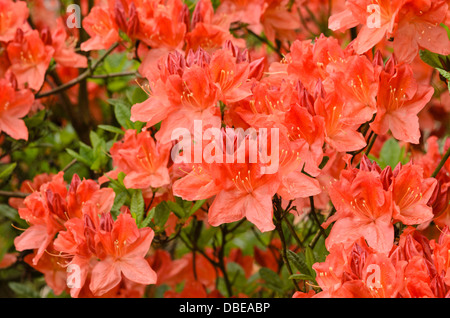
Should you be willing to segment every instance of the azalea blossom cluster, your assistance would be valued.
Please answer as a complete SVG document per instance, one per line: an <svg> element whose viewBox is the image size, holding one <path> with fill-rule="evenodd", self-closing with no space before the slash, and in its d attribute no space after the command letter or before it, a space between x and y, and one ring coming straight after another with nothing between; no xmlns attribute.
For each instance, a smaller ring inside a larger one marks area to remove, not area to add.
<svg viewBox="0 0 450 318"><path fill-rule="evenodd" d="M82 30L69 30L66 19L37 1L31 10L24 1L0 0L0 73L0 130L14 139L28 139L28 128L22 118L40 109L57 117L58 111L48 96L57 95L68 113L67 118L54 120L69 132L74 126L81 152L67 151L75 160L55 173L41 173L24 180L8 202L28 226L15 238L11 264L22 261L45 276L45 282L57 296L67 292L72 297L141 297L145 295L172 297L211 297L260 295L283 278L288 280L272 290L288 297L449 297L450 293L448 254L450 250L450 140L448 136L450 51L448 0L371 1L361 0L332 1L226 0L217 3L207 0L192 3L179 0L100 0L83 12ZM106 95L116 118L99 127L104 132L84 131L92 123L85 119L90 108L101 120L108 117L103 104ZM134 80L123 84L126 97L108 81L123 76ZM251 283L234 288L228 272L234 269L234 274ZM85 165L85 177L66 172L74 164ZM132 65L132 72L113 72L115 64ZM49 24L40 16L47 11L59 18ZM246 243L251 235L258 238L258 243ZM254 288L254 280L270 282ZM134 83L139 93L126 91ZM4 161L14 159L13 148ZM114 55L125 57L122 62L113 59Z"/></svg>
<svg viewBox="0 0 450 318"><path fill-rule="evenodd" d="M381 253L367 245L365 240L357 240L350 246L346 248L342 245L338 244L332 248L324 263L316 263L313 267L317 274L317 280L322 291L316 294L312 289L308 294L297 292L293 297L320 297L357 298L443 298L447 296L449 290L448 253L449 227L445 227L437 240L429 240L413 227L408 227L402 233L398 243L389 254Z"/></svg>
<svg viewBox="0 0 450 318"><path fill-rule="evenodd" d="M156 274L145 259L153 237L153 230L147 227L139 229L128 211L124 210L114 221L110 212L114 199L114 191L110 188L102 188L93 180L81 180L76 174L68 187L62 178L64 174L60 173L52 177L51 181L44 183L23 201L18 214L30 225L15 241L16 250L21 251L31 249L33 253L27 255L26 260L30 265L47 274L47 283L58 294L70 286L70 293L72 297L95 295L101 296L107 293L111 296L119 294L124 290L132 292L136 285L148 285L156 282ZM66 277L66 266L76 268L78 275L71 284L66 285L69 281ZM132 285L127 289L120 287Z"/></svg>
<svg viewBox="0 0 450 318"><path fill-rule="evenodd" d="M396 63L392 57L384 66L379 53L372 58L355 54L352 48L342 49L335 39L322 36L313 43L309 41L297 41L292 44L291 51L281 62L270 65L267 75L258 74L260 59L249 63L236 47L230 46L217 50L211 55L202 50L190 51L185 58L178 53L169 53L158 65L158 72L148 79L147 90L150 97L145 101L132 107L132 119L146 122L149 128L161 121L161 127L155 135L156 140L162 144L172 142L171 135L174 129L184 128L194 134L194 120L202 120L204 128L225 126L220 136L212 136L217 146L212 147L215 156L235 156L226 145L229 139L236 149L247 146L246 139L240 141L236 134L228 133L227 128L277 129L278 135L276 154L271 153L271 161L277 160L277 173L266 174L262 160L252 163L247 159L245 164L231 164L225 160L216 165L206 161L182 168L189 174L173 183L173 194L189 201L215 198L208 215L213 225L236 221L246 216L263 231L274 229L272 218L272 197L277 194L287 201L319 194L322 190L318 180L314 180L321 172L319 167L327 151L340 153L355 151L366 147L366 140L358 128L369 121L370 129L381 136L390 130L396 139L407 142L418 143L420 135L417 113L430 101L433 91L431 87L415 82L410 64ZM315 61L308 74L303 71L310 60Z"/></svg>
<svg viewBox="0 0 450 318"><path fill-rule="evenodd" d="M30 11L25 1L2 0L0 4L0 12L2 19L0 34L1 51L0 56L1 63L0 70L0 85L2 93L0 124L0 130L15 139L28 139L28 130L22 118L40 106L33 95L43 87L46 73L52 60L59 66L71 68L82 68L87 67L87 60L85 56L75 53L76 37L70 37L66 30L62 17L49 24L43 25L36 29L31 26L28 19Z"/></svg>
<svg viewBox="0 0 450 318"><path fill-rule="evenodd" d="M444 1L402 1L345 1L345 9L331 16L329 20L329 28L333 30L345 30L357 26L362 26L355 40L354 46L357 53L362 54L385 39L393 39L393 46L395 54L399 60L409 63L413 61L421 49L427 49L442 55L448 55L450 50L446 30L440 25L448 20L448 2Z"/></svg>

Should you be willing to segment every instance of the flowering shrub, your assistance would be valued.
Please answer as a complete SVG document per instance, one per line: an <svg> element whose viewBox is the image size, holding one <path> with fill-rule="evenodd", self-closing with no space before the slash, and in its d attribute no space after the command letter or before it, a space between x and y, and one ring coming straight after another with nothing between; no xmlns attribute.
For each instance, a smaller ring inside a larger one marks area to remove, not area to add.
<svg viewBox="0 0 450 318"><path fill-rule="evenodd" d="M287 298L326 297L450 297L450 24L449 1L283 0L164 0L112 0L108 1L0 0L0 297L146 297L150 298L209 297L283 297Z"/></svg>

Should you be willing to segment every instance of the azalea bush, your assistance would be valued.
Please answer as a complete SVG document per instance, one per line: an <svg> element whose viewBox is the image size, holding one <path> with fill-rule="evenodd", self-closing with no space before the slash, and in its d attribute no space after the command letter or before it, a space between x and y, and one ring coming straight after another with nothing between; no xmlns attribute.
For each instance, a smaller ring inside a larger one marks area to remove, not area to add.
<svg viewBox="0 0 450 318"><path fill-rule="evenodd" d="M128 298L243 297L257 298L356 297L450 297L450 121L450 2L446 0L415 1L321 0L85 0L0 0L0 297L124 297Z"/></svg>

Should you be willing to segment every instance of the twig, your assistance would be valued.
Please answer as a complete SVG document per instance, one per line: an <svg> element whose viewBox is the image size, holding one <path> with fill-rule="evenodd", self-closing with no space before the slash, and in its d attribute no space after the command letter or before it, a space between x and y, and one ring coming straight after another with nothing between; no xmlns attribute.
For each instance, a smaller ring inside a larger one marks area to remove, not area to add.
<svg viewBox="0 0 450 318"><path fill-rule="evenodd" d="M436 177L440 170L444 165L445 163L448 159L450 155L450 147L449 147L446 152L442 158L440 162L432 174L431 177Z"/></svg>
<svg viewBox="0 0 450 318"><path fill-rule="evenodd" d="M351 152L347 152L352 155L351 162L353 165L353 161L355 157L366 149L367 149L368 145L368 143L366 146L356 151ZM371 139L374 133L372 130L369 135L367 140L368 140L369 144Z"/></svg>
<svg viewBox="0 0 450 318"><path fill-rule="evenodd" d="M312 214L314 220L318 226L319 228L319 230L324 237L326 237L326 235L325 231L321 225L321 224L318 218L316 213L314 204L314 200L313 196L309 196L310 204L311 209L310 214Z"/></svg>
<svg viewBox="0 0 450 318"><path fill-rule="evenodd" d="M61 170L64 172L65 172L76 163L77 163L77 159L74 159Z"/></svg>
<svg viewBox="0 0 450 318"><path fill-rule="evenodd" d="M284 219L292 235L296 241L299 246L302 247L303 245L303 244L297 234L293 225L287 217Z"/></svg>
<svg viewBox="0 0 450 318"><path fill-rule="evenodd" d="M279 49L271 42L267 39L257 34L251 30L247 28L246 29L247 33L251 34L263 43L264 43L274 51L281 57L283 57L283 56Z"/></svg>
<svg viewBox="0 0 450 318"><path fill-rule="evenodd" d="M127 72L122 72L106 74L93 75L89 76L89 78L94 79L107 79L117 77L135 76L137 77L140 75L135 71L125 71Z"/></svg>
<svg viewBox="0 0 450 318"><path fill-rule="evenodd" d="M118 43L115 43L96 61L94 63L90 68L86 69L86 71L81 74L76 78L49 91L43 92L34 96L37 98L37 99L52 95L68 89L73 86L88 78L88 77L92 75L95 70L103 61L118 45Z"/></svg>
<svg viewBox="0 0 450 318"><path fill-rule="evenodd" d="M23 198L24 198L31 194L29 193L20 192L6 191L0 190L0 196L10 197Z"/></svg>
<svg viewBox="0 0 450 318"><path fill-rule="evenodd" d="M319 239L322 235L323 231L320 230L324 228L320 227L318 231L316 233L312 241L310 242L309 246L312 250L313 249ZM326 220L333 215L336 211L337 210L333 207L332 211L328 215Z"/></svg>
<svg viewBox="0 0 450 318"><path fill-rule="evenodd" d="M284 263L290 275L294 275L288 259L287 256L287 246L285 237L283 232L282 225L282 220L281 216L283 212L283 208L281 206L280 198L276 197L273 199L275 200L274 205L274 214L276 222L275 226L282 244L282 246L281 255ZM297 281L293 280L292 281L296 290L299 291L300 289L298 284Z"/></svg>
<svg viewBox="0 0 450 318"><path fill-rule="evenodd" d="M222 244L219 251L218 256L218 264L221 271L222 271L224 280L228 294L228 297L232 297L233 293L231 283L228 274L226 270L225 260L224 256L225 246L227 242L226 239L226 235L228 234L228 230L225 223L225 225L221 226L222 240Z"/></svg>
<svg viewBox="0 0 450 318"><path fill-rule="evenodd" d="M365 153L366 156L368 156L371 150L378 135L375 133L372 137L372 139L371 139L367 149Z"/></svg>
<svg viewBox="0 0 450 318"><path fill-rule="evenodd" d="M316 33L311 30L307 24L307 23L301 11L301 8L299 7L298 6L297 11L299 16L302 24L307 31L313 36L317 35L316 34Z"/></svg>

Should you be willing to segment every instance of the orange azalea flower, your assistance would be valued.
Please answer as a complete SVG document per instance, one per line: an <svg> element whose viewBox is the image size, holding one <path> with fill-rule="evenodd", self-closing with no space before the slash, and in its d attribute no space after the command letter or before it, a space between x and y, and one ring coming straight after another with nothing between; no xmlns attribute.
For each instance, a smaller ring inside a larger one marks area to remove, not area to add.
<svg viewBox="0 0 450 318"><path fill-rule="evenodd" d="M392 223L393 205L391 193L385 190L380 177L380 173L375 170L369 171L355 169L343 170L339 180L331 185L329 189L329 193L332 201L336 208L336 214L329 218L324 225L325 227L336 220L326 241L327 250L338 243L343 243L347 248L361 236L365 238L369 246L380 252L387 253L392 248L394 240L394 228Z"/></svg>
<svg viewBox="0 0 450 318"><path fill-rule="evenodd" d="M67 275L66 268L62 267L60 261L62 260L58 257L53 255L57 253L54 249L51 245L48 248L49 253L44 253L36 265L33 261L36 255L36 250L32 253L25 256L24 259L25 262L36 270L44 274L45 281L47 285L51 288L55 295L59 295L67 289Z"/></svg>
<svg viewBox="0 0 450 318"><path fill-rule="evenodd" d="M323 97L319 95L316 100L314 105L315 113L324 118L326 139L325 140L331 147L340 152L345 151L354 151L362 148L367 144L362 134L355 129L362 123L355 120L358 120L345 111L347 106L345 101L336 90L330 94L327 94Z"/></svg>
<svg viewBox="0 0 450 318"><path fill-rule="evenodd" d="M113 44L119 41L118 27L113 16L111 11L107 7L95 6L83 20L82 24L87 33L92 37L81 44L81 50L86 51L108 49Z"/></svg>
<svg viewBox="0 0 450 318"><path fill-rule="evenodd" d="M300 27L300 20L298 16L295 1L290 11L288 8L289 1L285 0L264 0L263 12L260 19L264 32L270 42L274 43L276 38L282 41L282 42L295 40L296 36L295 30Z"/></svg>
<svg viewBox="0 0 450 318"><path fill-rule="evenodd" d="M39 190L34 192L24 199L24 203L25 207L19 209L19 214L21 218L27 221L30 225L23 233L14 240L15 246L18 251L30 249L38 249L33 261L36 265L49 244L53 241L56 234L60 231L64 230L66 221L72 218L81 218L85 203L89 201L93 203L99 211L109 211L112 207L114 195L114 191L109 188L100 189L98 184L92 180L79 181L78 175L74 177L68 190L63 178L63 172L60 172L49 182L42 185Z"/></svg>
<svg viewBox="0 0 450 318"><path fill-rule="evenodd" d="M333 30L345 30L363 24L353 45L358 54L363 54L369 50L384 39L390 39L394 34L398 21L399 11L407 0L397 0L393 1L383 0L347 0L345 10L330 17L329 24L329 28Z"/></svg>
<svg viewBox="0 0 450 318"><path fill-rule="evenodd" d="M171 0L167 1L155 0L142 0L136 3L136 8L138 20L138 30L135 36L146 44L153 48L181 49L184 43L184 38L187 31L187 21L189 13L186 4L179 0Z"/></svg>
<svg viewBox="0 0 450 318"><path fill-rule="evenodd" d="M54 176L54 174L51 174L43 173L34 177L33 180L27 180L22 183L20 188L20 192L27 193L31 193L37 190L39 190L40 186L44 184L45 183L50 182ZM8 204L14 208L18 210L20 208L24 208L25 206L23 202L25 200L21 198L11 198L8 200Z"/></svg>
<svg viewBox="0 0 450 318"><path fill-rule="evenodd" d="M445 17L449 10L447 1L443 0L437 1L408 1L400 11L399 18L398 28L395 33L394 42L394 53L399 61L403 61L410 64L418 54L419 49L425 49L439 54L446 55L450 54L450 40L445 29L440 24L445 22Z"/></svg>
<svg viewBox="0 0 450 318"><path fill-rule="evenodd" d="M236 22L244 23L248 24L251 28L255 28L259 27L261 15L264 9L264 0L224 0L226 1L221 1L219 6L216 10L216 14L226 14L232 16L230 19L231 23Z"/></svg>
<svg viewBox="0 0 450 318"><path fill-rule="evenodd" d="M145 258L154 235L153 231L149 228L144 228L138 229L136 223L129 213L121 213L114 222L109 213L102 216L99 230L96 235L101 260L93 267L92 272L91 281L89 287L92 292L97 295L102 295L120 283L122 279L122 274L128 279L133 282L146 285L156 283L156 274L151 268Z"/></svg>
<svg viewBox="0 0 450 318"><path fill-rule="evenodd" d="M437 184L436 178L424 178L422 168L419 166L410 163L400 168L397 174L392 179L391 189L395 206L393 215L394 219L398 220L407 225L420 224L429 221L433 218L432 207L428 205L430 199Z"/></svg>
<svg viewBox="0 0 450 318"><path fill-rule="evenodd" d="M110 152L113 159L113 166L117 169L112 173L124 172L126 175L124 183L127 188L132 188L145 189L150 187L157 188L165 186L170 184L170 180L168 166L171 145L167 144L163 145L158 142L155 142L149 131L143 131L137 134L135 130L127 130L124 139L116 143L111 147Z"/></svg>
<svg viewBox="0 0 450 318"><path fill-rule="evenodd" d="M211 57L210 68L213 81L217 84L220 89L220 94L219 99L225 103L230 103L241 100L251 95L252 93L250 89L251 82L248 81L250 69L250 64L246 61L239 61L239 55L235 56L234 54L238 49L233 47L230 49L224 49L216 51Z"/></svg>
<svg viewBox="0 0 450 318"><path fill-rule="evenodd" d="M330 75L323 83L326 91L337 91L342 98L346 103L343 116L352 117L356 123L363 123L371 120L376 111L376 98L379 84L376 68L370 60L365 56L351 55L352 56L337 60L333 63L328 64L327 71Z"/></svg>
<svg viewBox="0 0 450 318"><path fill-rule="evenodd" d="M26 22L29 15L29 11L27 7L27 3L24 1L1 0L0 3L0 42L8 42L14 39L17 29L22 27Z"/></svg>
<svg viewBox="0 0 450 318"><path fill-rule="evenodd" d="M236 137L225 132L223 138L230 138L236 147L232 153L223 152L217 155L225 158L226 154L231 155L235 158L239 158L239 154L245 154L245 160L241 163L225 163L227 159L222 159L222 163L215 163L211 164L204 161L199 164L194 164L191 171L185 176L173 183L173 194L188 200L206 199L216 195L208 214L208 220L211 225L216 226L225 223L235 222L245 217L262 231L267 231L275 229L272 219L272 197L277 191L280 185L280 181L277 173L264 174L264 169L267 165L262 163L259 156L255 163L250 163L248 145L250 136L245 136L240 144Z"/></svg>
<svg viewBox="0 0 450 318"><path fill-rule="evenodd" d="M232 16L215 13L211 1L207 0L201 0L196 3L196 6L192 15L191 30L187 33L185 38L186 44L186 53L191 50L196 51L201 48L210 53L224 45L226 41L230 41L242 47L245 46L244 40L235 38L229 31Z"/></svg>
<svg viewBox="0 0 450 318"><path fill-rule="evenodd" d="M418 84L414 78L412 70L410 65L403 63L396 64L392 57L386 64L385 68L380 75L380 83L377 98L377 111L375 119L370 125L376 133L381 135L385 134L390 130L395 138L399 140L416 144L419 143L420 136L419 123L417 115L425 106L430 100L434 91L433 87L423 84Z"/></svg>
<svg viewBox="0 0 450 318"><path fill-rule="evenodd" d="M151 79L148 91L149 97L146 101L134 105L131 110L131 120L138 120L146 122L148 127L162 121L160 129L154 137L162 143L170 143L172 131L176 128L184 128L189 131L193 131L194 119L202 120L204 125L212 125L220 128L220 110L217 106L219 89L212 80L210 72L206 66L209 64L210 58L208 54L201 49L195 53L188 55L185 60L177 52L169 54L166 60L161 66L161 70L156 79Z"/></svg>
<svg viewBox="0 0 450 318"><path fill-rule="evenodd" d="M16 90L8 80L1 78L0 83L0 130L6 133L15 139L23 139L28 140L28 130L24 122L21 118L25 116L29 113L34 102L34 97L31 91L27 89Z"/></svg>
<svg viewBox="0 0 450 318"><path fill-rule="evenodd" d="M74 37L71 42L68 41L67 34L62 19L57 19L57 26L51 33L51 45L55 50L53 56L56 62L61 65L66 67L81 68L87 68L87 59L85 56L75 53L74 50L76 44L76 40Z"/></svg>
<svg viewBox="0 0 450 318"><path fill-rule="evenodd" d="M39 90L44 82L44 77L53 55L54 51L52 47L45 45L41 39L37 30L32 30L25 32L21 29L17 29L15 37L8 45L6 49L11 63L9 70L14 74L18 82L19 88L23 88L27 87L37 91Z"/></svg>

